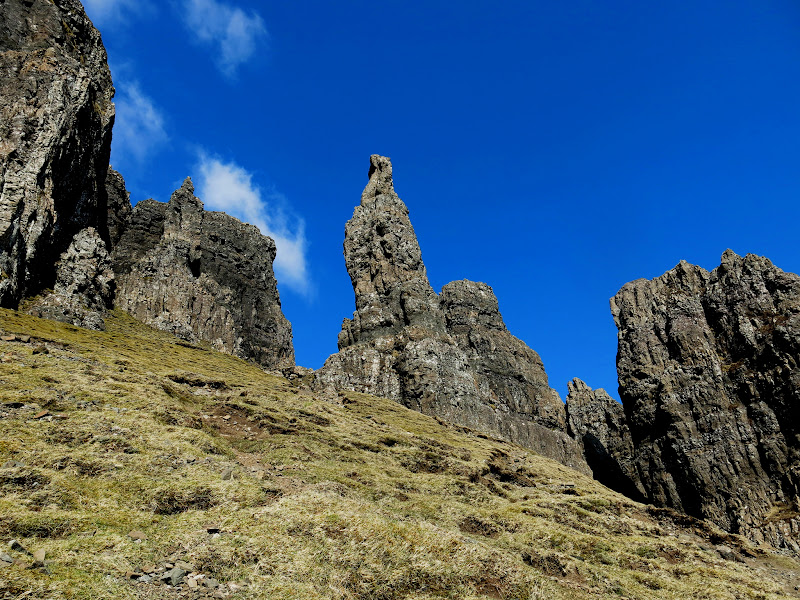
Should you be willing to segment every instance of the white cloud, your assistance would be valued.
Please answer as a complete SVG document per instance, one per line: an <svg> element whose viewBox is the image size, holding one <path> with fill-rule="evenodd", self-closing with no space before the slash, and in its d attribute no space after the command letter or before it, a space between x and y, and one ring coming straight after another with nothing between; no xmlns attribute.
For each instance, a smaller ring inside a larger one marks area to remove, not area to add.
<svg viewBox="0 0 800 600"><path fill-rule="evenodd" d="M217 62L220 69L227 76L235 75L237 68L254 54L258 45L268 34L260 16L256 13L246 14L243 10L217 0L184 0L185 18L186 26L195 33L202 42L217 46L218 54Z"/></svg>
<svg viewBox="0 0 800 600"><path fill-rule="evenodd" d="M103 26L118 22L133 15L138 15L145 11L149 11L152 7L148 1L144 0L83 0L84 7L88 15L96 26Z"/></svg>
<svg viewBox="0 0 800 600"><path fill-rule="evenodd" d="M274 265L277 279L299 293L307 295L310 290L306 256L306 241L304 231L304 221L297 217L289 218L286 213L286 199L278 193L265 193L253 183L251 174L234 163L224 163L218 159L201 154L198 167L200 175L197 194L207 209L221 210L258 227L263 234L273 238L278 249Z"/></svg>
<svg viewBox="0 0 800 600"><path fill-rule="evenodd" d="M154 104L152 100L141 92L138 83L118 85L115 99L116 115L112 141L113 161L121 163L126 163L132 161L141 164L168 140L164 125L164 118L161 112Z"/></svg>

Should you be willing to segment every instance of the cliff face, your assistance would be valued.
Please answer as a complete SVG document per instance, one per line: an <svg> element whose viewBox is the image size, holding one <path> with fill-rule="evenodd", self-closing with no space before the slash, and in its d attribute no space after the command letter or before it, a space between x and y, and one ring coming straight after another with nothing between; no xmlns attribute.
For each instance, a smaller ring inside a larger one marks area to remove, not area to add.
<svg viewBox="0 0 800 600"><path fill-rule="evenodd" d="M500 435L534 449L565 464L588 471L576 443L566 435L564 407L554 390L550 389L539 356L507 332L492 291L488 286L466 281L447 284L440 297L431 289L407 208L394 191L390 159L375 155L370 158L369 180L351 220L345 226L344 259L355 291L356 309L352 319L345 319L339 338L339 352L331 356L316 376L316 385L348 389L391 398L411 408L459 424Z"/></svg>
<svg viewBox="0 0 800 600"><path fill-rule="evenodd" d="M633 442L622 405L617 402L602 389L594 390L579 379L575 378L568 385L568 395L566 399L566 405L570 435L582 445L584 455L596 479L605 485L639 501L643 501L645 496L635 463Z"/></svg>
<svg viewBox="0 0 800 600"><path fill-rule="evenodd" d="M629 282L612 300L612 311L619 330L618 370L621 396L636 453L636 465L648 500L713 521L727 530L744 534L755 540L800 551L800 327L800 277L780 270L765 258L749 255L743 258L727 250L719 267L711 272L684 262L657 279Z"/></svg>
<svg viewBox="0 0 800 600"><path fill-rule="evenodd" d="M217 350L252 360L266 367L294 366L291 326L283 315L272 266L275 255L275 243L252 225L247 225L223 213L206 212L201 201L195 197L191 180L187 179L166 204L150 200L138 203L132 212L113 254L117 285L117 305L141 321L190 341L206 340Z"/></svg>
<svg viewBox="0 0 800 600"><path fill-rule="evenodd" d="M256 227L242 223L226 214L204 211L202 202L194 196L192 182L188 178L166 204L150 200L137 203L112 254L117 281L116 305L144 322L190 341L206 340L217 350L256 361L267 368L294 365L291 326L283 315L272 267L276 251L273 240L260 234Z"/></svg>
<svg viewBox="0 0 800 600"><path fill-rule="evenodd" d="M76 244L86 249L86 237L94 235L107 242L105 181L108 164L114 111L112 83L100 35L89 21L78 0L3 0L0 24L0 306L16 307L21 299L55 287L69 275L57 273L57 264L75 263L65 253L75 256ZM60 296L52 305L51 316L70 321L70 314L59 314L59 306L66 304L88 309L94 300ZM80 233L89 227L95 232ZM79 286L67 286L75 292ZM89 286L96 289L103 284Z"/></svg>

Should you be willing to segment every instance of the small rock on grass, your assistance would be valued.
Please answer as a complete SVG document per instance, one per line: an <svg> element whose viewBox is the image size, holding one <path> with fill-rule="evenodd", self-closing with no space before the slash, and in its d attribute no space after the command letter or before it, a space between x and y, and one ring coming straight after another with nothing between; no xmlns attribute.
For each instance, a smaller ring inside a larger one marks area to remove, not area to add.
<svg viewBox="0 0 800 600"><path fill-rule="evenodd" d="M145 540L147 539L147 535L143 532L139 530L133 530L127 535L133 540Z"/></svg>
<svg viewBox="0 0 800 600"><path fill-rule="evenodd" d="M44 549L40 549L33 552L34 567L41 567L45 565L45 560L46 552Z"/></svg>
<svg viewBox="0 0 800 600"><path fill-rule="evenodd" d="M21 552L29 555L32 554L15 539L13 539L9 542L9 546L11 550Z"/></svg>
<svg viewBox="0 0 800 600"><path fill-rule="evenodd" d="M173 567L172 569L164 573L161 577L162 580L167 581L170 585L174 586L178 586L185 577L187 573L186 571L178 567Z"/></svg>

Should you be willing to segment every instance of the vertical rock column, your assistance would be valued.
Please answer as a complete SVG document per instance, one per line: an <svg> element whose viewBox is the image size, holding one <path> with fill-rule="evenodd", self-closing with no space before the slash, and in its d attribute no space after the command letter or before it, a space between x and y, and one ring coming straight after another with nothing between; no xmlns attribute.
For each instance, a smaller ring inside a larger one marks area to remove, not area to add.
<svg viewBox="0 0 800 600"><path fill-rule="evenodd" d="M390 159L374 154L370 159L369 180L351 220L345 226L344 256L355 294L356 309L352 319L345 319L338 340L339 352L330 357L316 375L317 387L333 386L395 399L408 407L459 424L495 434L527 446L571 466L588 471L576 443L566 435L564 408L556 393L550 389L538 355L506 331L490 287L465 281L448 284L439 298L430 285L407 208L394 191Z"/></svg>

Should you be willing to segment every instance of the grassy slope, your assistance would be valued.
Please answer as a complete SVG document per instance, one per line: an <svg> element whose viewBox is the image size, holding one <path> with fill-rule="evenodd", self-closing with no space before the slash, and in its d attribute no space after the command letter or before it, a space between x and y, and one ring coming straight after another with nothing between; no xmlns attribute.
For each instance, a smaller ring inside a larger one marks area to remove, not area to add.
<svg viewBox="0 0 800 600"><path fill-rule="evenodd" d="M0 570L0 598L195 598L197 592L129 581L124 573L181 559L224 583L231 597L372 599L425 598L742 598L765 599L798 596L800 563L754 548L711 527L634 503L571 470L521 448L438 422L386 400L353 393L319 399L300 381L291 382L226 355L182 344L119 313L109 319L107 332L93 332L0 309L0 329L35 337L30 343L0 342L0 464L13 460L26 466L0 468L0 540L19 539L29 550L46 549L50 573L17 565ZM723 560L714 544L729 545L739 560ZM138 543L127 535L132 530L143 530L148 538ZM217 537L206 532L210 522L222 529ZM49 352L33 353L43 342ZM51 414L34 419L43 408Z"/></svg>

